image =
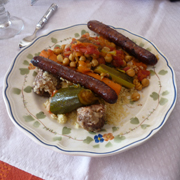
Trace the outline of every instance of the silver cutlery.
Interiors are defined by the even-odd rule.
[[[48,9],[44,15],[37,24],[34,32],[31,36],[28,36],[22,39],[19,44],[19,48],[22,48],[30,44],[36,37],[37,32],[44,27],[44,25],[48,22],[49,18],[53,15],[56,10],[57,10],[58,6],[54,4],[52,4]]]
[[[34,3],[38,1],[36,0],[31,0],[31,5],[32,7]]]

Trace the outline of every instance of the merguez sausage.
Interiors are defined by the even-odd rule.
[[[157,59],[156,56],[147,50],[137,45],[127,37],[123,35],[115,30],[104,24],[98,21],[94,20],[90,21],[89,21],[87,25],[89,29],[95,32],[101,36],[105,38],[119,46],[131,55],[138,59],[140,61],[148,65],[154,65],[157,63]]]
[[[83,74],[67,67],[57,63],[49,59],[39,56],[35,56],[31,61],[31,63],[39,68],[52,74],[57,77],[61,77],[67,80],[76,84],[79,84],[83,86],[88,89],[92,90],[95,93],[101,97],[107,102],[111,104],[115,103],[116,102],[118,97],[115,91],[109,87],[109,86],[102,82],[92,77],[85,74]]]

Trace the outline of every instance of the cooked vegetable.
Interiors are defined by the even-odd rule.
[[[91,71],[91,69],[89,68],[87,63],[83,61],[79,61],[78,65],[79,63],[77,70],[82,73],[85,73]]]
[[[137,47],[127,38],[120,34],[116,39],[116,33],[111,28],[109,32],[104,31],[110,28],[96,21],[94,22],[90,21],[87,26],[93,30],[97,26],[98,33],[105,36],[90,37],[89,33],[85,33],[78,39],[72,38],[72,40],[69,44],[65,44],[60,47],[55,46],[53,50],[49,49],[43,50],[40,55],[33,58],[30,65],[38,67],[42,72],[44,71],[60,81],[61,89],[58,90],[58,87],[50,82],[45,83],[43,75],[42,82],[38,81],[38,85],[44,85],[37,89],[39,86],[35,89],[38,90],[44,88],[42,93],[50,91],[50,99],[44,104],[47,110],[51,113],[51,117],[61,123],[66,123],[67,119],[71,119],[71,123],[76,126],[80,126],[88,131],[99,132],[105,123],[113,123],[117,120],[111,120],[108,118],[113,118],[114,110],[119,109],[119,113],[125,115],[122,108],[120,107],[122,103],[128,104],[129,100],[137,102],[140,98],[140,94],[136,92],[149,85],[149,79],[150,73],[147,69],[148,64],[152,65],[156,63],[144,50],[141,57],[138,53],[143,49]],[[120,93],[122,86],[127,87],[122,89],[123,93]],[[132,90],[128,90],[125,88],[133,88]],[[124,50],[130,49],[129,53]],[[77,84],[70,87],[70,84]],[[114,39],[114,43],[109,41]],[[107,103],[115,104],[112,106]],[[140,59],[143,62],[139,62]]]
[[[94,71],[100,74],[101,73],[107,73],[111,76],[112,80],[128,88],[133,88],[134,86],[133,82],[132,84],[133,79],[124,73],[116,70],[113,68],[107,66],[103,64],[102,64],[98,66]]]
[[[82,88],[83,87],[71,86],[70,87],[64,88],[59,89],[53,96],[51,99],[50,104],[50,112],[56,114],[63,114],[68,113],[78,108],[86,105],[90,105],[97,101],[97,97],[95,97],[91,90]]]
[[[131,96],[131,100],[134,101],[138,101],[140,98],[140,94],[138,92],[134,92]]]
[[[31,62],[33,65],[42,69],[45,71],[47,71],[57,77],[61,77],[73,83],[78,84],[79,84],[84,87],[93,91],[93,92],[101,97],[107,102],[112,104],[116,102],[118,98],[118,97],[115,91],[107,85],[104,83],[96,79],[85,74],[81,73],[62,65],[43,57],[39,56],[35,56],[31,61]]]
[[[114,29],[98,21],[94,20],[90,21],[89,21],[87,25],[89,29],[95,32],[101,36],[114,43],[122,48],[127,52],[139,60],[146,64],[150,65],[154,65],[157,63],[157,59],[156,56],[147,50],[141,47],[136,44],[131,40],[129,38],[118,32]]]
[[[87,72],[86,74],[92,77],[94,77],[94,78],[99,80],[103,82],[113,89],[116,93],[118,96],[121,90],[121,85],[118,84],[107,78],[102,77],[99,75],[92,72]]]
[[[48,49],[49,50],[42,50],[40,54],[40,56],[50,59],[56,62],[57,62],[57,56],[56,55],[52,50]]]
[[[149,86],[149,80],[145,78],[141,81],[142,86],[145,87]]]
[[[135,71],[131,68],[129,68],[126,72],[126,74],[130,76],[130,77],[134,77],[135,75]]]

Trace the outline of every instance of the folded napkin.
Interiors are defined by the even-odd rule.
[[[42,180],[42,179],[26,172],[19,169],[4,162],[0,161],[0,179],[3,180]]]

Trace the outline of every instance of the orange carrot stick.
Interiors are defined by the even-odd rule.
[[[101,78],[101,76],[92,72],[86,72],[88,73],[84,73],[92,77],[94,77],[94,78],[104,82],[106,84],[110,87],[115,91],[118,96],[121,90],[121,85],[116,83],[111,80],[107,78]]]
[[[56,62],[57,62],[57,57],[52,50],[48,49],[49,50],[42,50],[39,56],[41,56],[52,60]]]

